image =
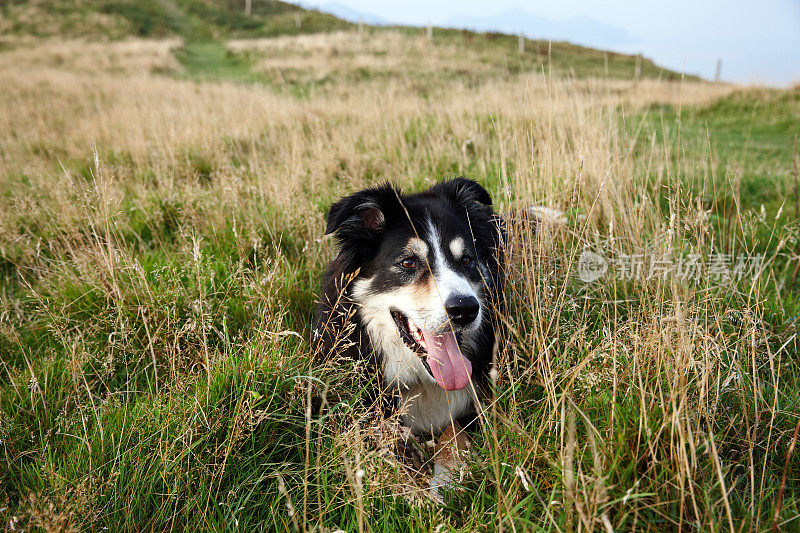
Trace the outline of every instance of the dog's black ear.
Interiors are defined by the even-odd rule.
[[[344,198],[333,204],[328,215],[325,234],[335,233],[341,237],[349,233],[366,233],[365,237],[379,233],[384,229],[386,221],[386,211],[390,205],[397,202],[398,193],[391,185],[387,184],[382,186],[364,190]]]
[[[458,177],[440,183],[431,188],[431,192],[444,196],[454,204],[466,206],[476,202],[488,206],[492,206],[492,201],[491,197],[484,187],[472,180],[462,177]]]

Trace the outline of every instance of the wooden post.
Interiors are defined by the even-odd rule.
[[[525,53],[525,39],[524,35],[522,31],[519,32],[518,43],[518,51],[521,56]]]
[[[641,61],[642,57],[640,53],[636,55],[635,60],[635,67],[634,78],[637,84],[641,77]]]
[[[358,26],[358,35],[362,37],[363,37],[364,33],[364,22],[363,17],[359,17]]]
[[[252,4],[252,0],[245,0],[245,15],[249,17],[250,15],[251,17]]]
[[[294,16],[295,20],[295,23],[297,30],[300,30],[302,26],[302,16],[300,12],[295,12]]]
[[[433,38],[433,27],[431,22],[429,22],[427,26],[426,36],[428,40],[432,40]]]
[[[715,82],[719,83],[721,80],[721,76],[722,60],[721,58],[717,60],[715,76]]]

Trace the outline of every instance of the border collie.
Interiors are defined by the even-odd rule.
[[[341,249],[326,271],[311,338],[317,354],[326,359],[341,357],[364,360],[377,377],[377,397],[390,398],[389,409],[399,410],[401,421],[416,436],[437,437],[453,426],[457,433],[476,422],[479,398],[486,385],[498,336],[496,319],[501,300],[503,230],[500,217],[493,210],[491,197],[482,186],[462,177],[438,183],[426,191],[405,195],[389,184],[360,191],[333,204],[327,219],[326,234],[334,234]]]

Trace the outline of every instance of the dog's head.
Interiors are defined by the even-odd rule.
[[[410,385],[416,382],[435,382],[447,391],[467,387],[472,373],[471,353],[475,340],[490,312],[489,292],[494,282],[498,234],[497,220],[491,207],[491,198],[485,189],[473,181],[459,178],[443,182],[422,193],[405,196],[389,185],[365,190],[343,199],[332,206],[328,219],[326,232],[335,234],[341,245],[340,260],[347,264],[347,270],[360,272],[353,283],[350,296],[359,306],[359,315],[373,342],[382,351],[384,375],[388,382]]]

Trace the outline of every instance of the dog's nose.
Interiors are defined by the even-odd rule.
[[[455,296],[448,299],[445,304],[446,311],[451,321],[458,325],[463,326],[468,325],[474,321],[478,315],[480,308],[478,300],[472,296]]]

